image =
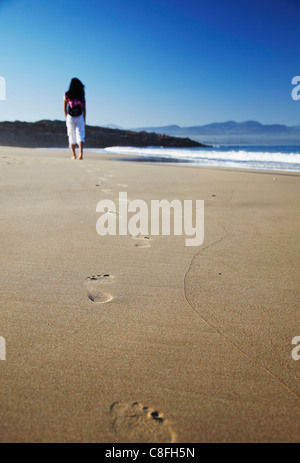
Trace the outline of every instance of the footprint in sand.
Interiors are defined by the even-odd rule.
[[[91,302],[101,304],[107,303],[113,300],[113,296],[108,292],[106,290],[105,286],[110,285],[114,276],[107,274],[97,274],[99,275],[94,275],[86,278],[85,282],[85,286],[88,291],[88,297]]]
[[[150,236],[146,235],[139,235],[135,236],[131,236],[131,237],[135,242],[135,247],[142,248],[149,248],[151,239]]]
[[[115,402],[110,406],[110,411],[112,418],[112,426],[114,431],[118,436],[118,440],[121,442],[148,443],[172,443],[176,442],[176,435],[168,421],[162,413],[137,402],[130,403],[120,402]]]
[[[15,164],[19,165],[23,164],[23,162],[13,158],[6,156],[2,155],[1,158],[1,163],[7,165]]]
[[[97,187],[100,187],[102,185],[103,186],[105,182],[106,179],[102,178],[99,178],[97,183],[96,184]]]

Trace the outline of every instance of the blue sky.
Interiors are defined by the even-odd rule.
[[[0,75],[6,79],[6,101],[0,101],[0,120],[18,120],[63,119],[62,104],[64,94],[72,77],[79,77],[86,86],[87,112],[87,123],[94,125],[116,124],[126,128],[175,124],[184,126],[231,120],[242,121],[251,119],[266,123],[300,124],[300,102],[291,99],[292,78],[300,73],[300,38],[299,34],[300,0],[71,0],[0,0]]]

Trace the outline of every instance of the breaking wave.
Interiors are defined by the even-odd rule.
[[[293,147],[289,146],[283,147],[258,147],[254,146],[232,147],[217,146],[212,148],[194,148],[190,149],[174,148],[150,147],[146,148],[130,147],[109,147],[104,150],[108,153],[118,155],[138,157],[137,161],[158,162],[166,162],[183,164],[187,163],[200,166],[251,169],[300,172],[300,147]]]

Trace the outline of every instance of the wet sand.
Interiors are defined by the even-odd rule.
[[[0,442],[102,442],[106,443],[137,442],[163,443],[168,442],[300,442],[300,362],[292,359],[292,339],[300,334],[299,288],[300,224],[299,220],[300,176],[295,174],[227,170],[111,161],[108,156],[88,153],[83,161],[72,161],[66,152],[1,147],[1,288],[0,335],[6,340],[6,361],[0,361]],[[127,192],[129,199],[205,200],[205,240],[201,247],[185,247],[185,236],[145,236],[135,240],[130,236],[99,236],[96,231],[96,204],[103,198],[117,202],[120,191]]]

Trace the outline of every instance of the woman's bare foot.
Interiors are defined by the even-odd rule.
[[[75,160],[76,160],[76,145],[72,144],[71,147],[72,155],[72,159]]]
[[[83,152],[84,142],[79,142],[79,150],[80,150],[79,154],[79,158],[77,159],[82,160],[83,160]]]

